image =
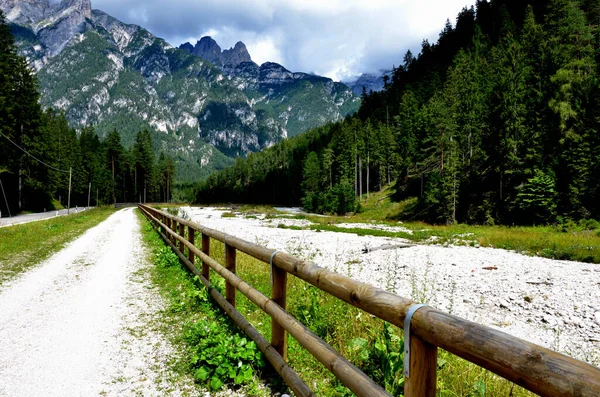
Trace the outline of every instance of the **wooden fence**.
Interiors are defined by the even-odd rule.
[[[405,360],[405,396],[436,396],[437,349],[441,348],[493,372],[535,393],[545,396],[600,396],[600,369],[593,366],[496,330],[415,302],[296,258],[283,252],[269,249],[140,204],[139,209],[153,224],[167,243],[194,274],[198,275],[214,299],[243,331],[250,337],[297,396],[311,396],[315,395],[293,370],[287,364],[287,350],[286,333],[291,335],[357,396],[390,396],[387,392],[286,311],[287,273],[291,274],[344,301],[405,330]],[[271,265],[272,295],[270,299],[236,276],[236,254],[238,250]],[[270,344],[235,308],[235,295],[237,289],[272,318],[272,338]],[[210,238],[225,243],[225,267],[210,257]],[[227,281],[225,298],[210,284],[210,267]],[[201,237],[201,250],[195,246],[196,231]],[[195,265],[196,256],[202,260],[201,271]]]

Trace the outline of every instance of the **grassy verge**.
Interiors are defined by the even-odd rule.
[[[402,377],[403,355],[403,331],[384,322],[313,287],[290,275],[288,279],[288,311],[377,382],[395,396],[402,395],[404,382]],[[157,259],[156,279],[169,303],[170,329],[174,339],[188,352],[179,364],[181,370],[194,375],[198,382],[211,387],[213,377],[217,376],[216,386],[225,383],[235,384],[237,380],[225,371],[220,375],[200,353],[207,348],[212,348],[214,340],[233,340],[223,347],[221,356],[226,356],[244,337],[207,297],[205,289],[181,267],[145,221],[144,232],[145,239],[150,239],[158,258],[171,256],[166,266],[164,259]],[[490,396],[501,395],[524,396],[531,394],[495,375],[441,350],[438,362],[438,396]],[[349,396],[353,395],[293,338],[289,337],[288,355],[290,364],[319,396]],[[237,272],[240,277],[267,296],[271,294],[269,266],[243,253],[237,253]],[[286,391],[280,379],[262,365],[261,356],[256,354],[250,366],[253,374],[245,387],[253,388],[249,395],[259,395],[261,379],[268,379],[271,386],[269,393]],[[237,296],[237,308],[266,338],[270,340],[271,322],[269,317],[239,292]],[[224,264],[224,244],[211,240],[211,257]],[[211,270],[211,281],[219,289],[224,290],[224,280]]]
[[[54,253],[62,249],[65,245],[81,235],[87,230],[103,221],[116,210],[111,207],[101,207],[74,214],[40,221],[32,222],[26,224],[0,228],[0,285],[22,272],[38,264],[49,257]]]
[[[261,396],[271,395],[264,379],[273,375],[266,366],[259,351],[217,306],[209,296],[205,287],[179,261],[177,257],[163,241],[147,220],[137,211],[142,224],[142,234],[144,243],[150,250],[150,260],[154,265],[151,271],[151,278],[166,303],[165,307],[159,314],[157,321],[161,322],[163,333],[168,336],[178,353],[169,364],[174,373],[182,377],[192,377],[200,390],[210,390],[212,395],[227,395],[231,391],[239,391],[242,395]],[[224,283],[217,282],[217,288],[224,288]],[[274,392],[277,386],[273,385]]]

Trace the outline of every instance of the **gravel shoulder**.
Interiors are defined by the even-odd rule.
[[[167,362],[175,352],[153,321],[162,305],[158,292],[154,289],[145,270],[149,266],[146,249],[142,246],[139,223],[132,209],[126,209],[113,214],[104,222],[90,230],[38,267],[3,285],[0,291],[0,396],[132,396],[193,395],[197,394],[190,379],[178,379],[169,372]]]
[[[398,238],[359,236],[355,234],[277,228],[278,225],[305,227],[307,221],[281,218],[253,219],[242,216],[221,218],[228,209],[187,207],[182,210],[195,222],[274,249],[280,249],[329,269],[372,284],[400,295],[413,298],[472,321],[492,327],[518,337],[596,365],[600,365],[600,265],[532,257],[501,249],[417,244]]]

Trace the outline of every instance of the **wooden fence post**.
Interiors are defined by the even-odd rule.
[[[286,306],[287,278],[287,272],[281,269],[276,266],[272,266],[272,300],[285,310]],[[284,328],[272,318],[271,320],[272,324],[272,333],[271,344],[279,354],[283,357],[284,361],[287,361],[287,335]]]
[[[175,220],[171,219],[171,225],[170,227],[173,232],[177,233],[177,223]],[[175,236],[170,234],[170,239],[175,245],[177,242]]]
[[[436,397],[436,391],[437,352],[437,347],[421,340],[411,333],[410,338],[410,376],[405,380],[404,397]]]
[[[210,238],[207,234],[202,234],[202,252],[208,256],[210,256]],[[207,264],[203,262],[202,267],[202,273],[203,277],[207,280],[210,280],[210,266]]]
[[[184,238],[185,238],[185,227],[183,223],[180,223],[179,226],[179,235]],[[183,255],[185,251],[185,247],[183,241],[179,241],[179,250]]]
[[[192,227],[188,226],[188,241],[193,245],[195,245],[195,231]],[[188,248],[188,258],[189,260],[192,264],[193,265],[195,261],[195,256],[192,251]]]
[[[230,271],[235,274],[236,272],[236,251],[235,247],[225,244],[225,256],[226,268]],[[232,284],[227,281],[226,284],[226,299],[234,308],[236,305],[236,288]]]

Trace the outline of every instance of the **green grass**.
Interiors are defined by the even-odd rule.
[[[55,200],[57,199],[52,199],[52,206],[54,210],[61,210],[65,208],[60,202],[61,201]]]
[[[26,270],[33,267],[63,248],[66,244],[80,236],[87,230],[103,221],[116,211],[111,207],[100,207],[67,216],[58,217],[46,220],[31,222],[26,224],[0,228],[0,285]]]
[[[403,349],[403,331],[380,320],[344,302],[293,276],[289,276],[287,300],[289,312],[379,384],[386,385],[387,390],[398,396],[403,383],[401,377],[402,362],[400,355],[400,368],[392,373],[385,369],[392,367],[394,353],[401,353]],[[509,395],[518,396],[531,395],[530,393],[487,371],[440,349],[440,358],[438,362],[438,395],[451,396],[505,396]],[[293,338],[289,336],[288,358],[290,364],[319,396],[344,396],[353,394],[339,383],[331,373],[315,359]],[[269,266],[243,253],[237,253],[237,274],[244,280],[267,296],[271,294]],[[270,318],[238,291],[237,296],[237,308],[266,338],[270,338]],[[220,263],[224,263],[224,245],[211,239],[211,255]],[[211,272],[212,279],[220,278],[216,273]],[[485,390],[483,394],[478,393]]]
[[[287,300],[289,312],[378,383],[383,386],[394,395],[401,395],[403,386],[402,371],[403,331],[333,297],[293,276],[289,276]],[[531,394],[499,377],[440,349],[438,364],[437,388],[439,396],[527,396]],[[223,313],[213,305],[208,308],[202,303],[197,303],[198,293],[193,292],[195,288],[203,289],[180,267],[158,268],[158,283],[170,303],[170,309],[173,313],[169,327],[174,338],[185,346],[186,324],[208,317],[223,322]],[[288,359],[290,366],[296,370],[304,381],[320,396],[349,396],[354,395],[339,383],[336,378],[293,338],[288,336]],[[271,293],[269,266],[245,254],[237,252],[237,275],[268,297]],[[269,341],[271,334],[271,318],[239,292],[237,292],[237,308]],[[264,369],[256,368],[254,389],[258,389],[259,379],[266,379],[281,392],[285,391],[278,376],[267,375]],[[224,244],[211,239],[211,256],[220,263],[224,263]],[[145,239],[150,238],[155,240],[152,245],[158,250],[163,245],[145,222],[144,230]],[[211,269],[211,282],[219,289],[224,290],[224,280]],[[194,373],[196,368],[182,361],[180,370]],[[230,332],[240,332],[233,328],[223,327]]]
[[[167,364],[177,377],[194,379],[199,390],[217,390],[225,387],[218,380],[212,381],[214,373],[207,377],[206,368],[212,371],[224,365],[211,366],[201,357],[204,352],[208,353],[208,360],[212,357],[221,364],[228,362],[222,357],[227,353],[232,353],[230,346],[236,347],[245,337],[212,300],[208,295],[206,288],[182,265],[145,218],[137,211],[142,224],[142,234],[144,243],[149,249],[150,260],[154,265],[151,270],[151,278],[166,304],[155,320],[160,322],[160,329],[169,339],[177,352]],[[227,388],[242,391],[245,395],[270,397],[270,390],[264,385],[268,382],[262,378],[272,377],[272,371],[262,368],[260,364],[261,358],[257,356],[251,367],[251,376],[239,380],[240,384],[227,384]],[[255,354],[257,349],[250,346],[243,353]],[[273,384],[273,392],[278,391],[278,384]],[[216,281],[217,287],[222,289],[224,284]],[[221,353],[214,352],[225,346],[225,351]],[[248,368],[246,361],[244,369]]]

